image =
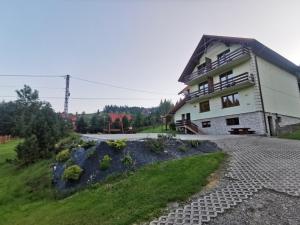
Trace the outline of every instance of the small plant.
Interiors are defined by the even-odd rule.
[[[120,151],[121,150],[125,148],[127,144],[125,139],[121,139],[117,140],[111,140],[107,141],[107,144],[112,148]]]
[[[128,154],[124,154],[124,156],[121,161],[122,161],[123,164],[128,168],[129,168],[133,167],[134,163],[134,162],[130,154],[131,153],[126,153]]]
[[[156,152],[156,153],[163,152],[163,151],[165,147],[165,139],[163,138],[160,138],[156,139],[149,139],[146,141],[146,145],[151,151]]]
[[[96,153],[96,149],[95,148],[91,148],[87,150],[86,153],[86,157],[89,158],[93,157]]]
[[[189,150],[187,145],[183,144],[182,145],[178,147],[178,150],[182,152],[187,152]]]
[[[72,165],[72,166],[67,167],[64,172],[63,175],[63,179],[66,180],[70,180],[68,181],[72,180],[74,181],[79,180],[80,177],[83,171],[83,170],[80,166],[76,165]]]
[[[56,160],[59,162],[63,162],[67,161],[70,157],[71,154],[70,153],[69,149],[64,149],[66,150],[63,150],[56,155]]]
[[[108,155],[104,155],[103,159],[100,161],[100,168],[101,170],[105,170],[109,168],[111,164],[111,160],[112,160],[110,156]]]
[[[192,148],[197,148],[201,143],[201,141],[197,140],[190,140],[189,143]]]
[[[69,167],[75,164],[74,160],[71,158],[69,158],[66,162],[65,164],[67,168],[68,167]]]
[[[88,149],[96,145],[98,143],[96,141],[92,140],[90,141],[84,142],[81,146],[82,148],[87,149]]]

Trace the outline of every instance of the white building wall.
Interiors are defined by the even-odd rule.
[[[257,57],[257,61],[260,78],[263,99],[266,112],[272,113],[276,113],[288,116],[295,117],[300,117],[300,94],[298,86],[297,77],[259,57]]]
[[[240,105],[238,106],[226,108],[222,108],[222,103],[221,99],[222,95],[214,97],[209,99],[210,107],[210,111],[208,112],[204,112],[200,113],[199,106],[200,101],[195,103],[187,103],[176,112],[175,116],[175,120],[180,120],[181,118],[181,114],[191,113],[191,120],[199,120],[209,118],[224,116],[228,115],[246,113],[255,111],[255,98],[254,93],[253,91],[254,87],[250,87],[241,90],[232,92],[233,93],[239,92],[238,93],[239,95]]]

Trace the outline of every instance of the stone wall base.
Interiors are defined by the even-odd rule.
[[[229,131],[233,128],[250,128],[250,129],[255,131],[255,134],[259,135],[263,135],[267,133],[265,133],[265,129],[263,117],[263,113],[261,112],[253,112],[249,113],[237,114],[232,115],[219,117],[204,119],[199,120],[195,120],[193,121],[199,128],[203,133],[208,134],[230,134]],[[226,119],[231,118],[235,118],[233,117],[238,117],[239,119],[239,125],[232,125],[230,126],[226,124]],[[202,128],[202,122],[204,122],[205,121],[210,121],[211,126],[206,128]]]

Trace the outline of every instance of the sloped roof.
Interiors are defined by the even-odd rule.
[[[112,123],[113,122],[114,122],[119,119],[121,122],[123,118],[126,117],[127,117],[128,120],[132,120],[132,116],[128,114],[120,113],[110,113],[108,114]]]
[[[183,81],[184,76],[188,75],[193,72],[193,70],[198,63],[200,58],[209,44],[214,41],[220,41],[227,44],[241,44],[250,47],[255,54],[260,57],[271,63],[276,65],[282,69],[287,71],[299,77],[300,75],[300,71],[299,67],[290,61],[274,51],[261,43],[255,39],[249,38],[232,37],[224,36],[207,35],[203,35],[201,39],[184,70],[181,75],[178,81],[184,82]]]

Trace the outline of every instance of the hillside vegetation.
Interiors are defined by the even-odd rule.
[[[98,184],[77,193],[64,199],[56,199],[51,184],[51,160],[43,160],[23,168],[18,168],[13,164],[5,162],[5,158],[14,158],[15,154],[14,149],[18,142],[17,140],[9,143],[0,145],[0,224],[7,225],[92,225],[121,225],[132,224],[141,221],[148,220],[160,214],[161,210],[166,206],[168,202],[183,200],[194,193],[200,191],[201,187],[205,185],[209,174],[216,170],[224,157],[223,153],[216,153],[159,163],[147,166],[131,174],[112,178],[101,184]]]

